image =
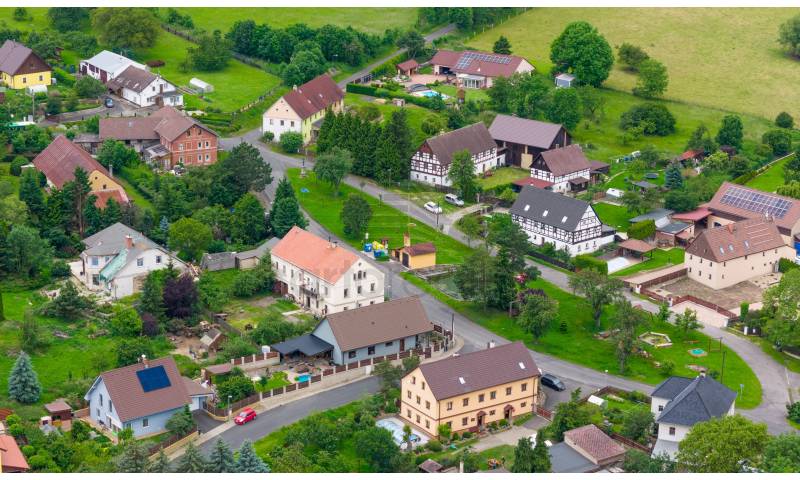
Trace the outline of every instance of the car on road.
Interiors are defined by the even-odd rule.
[[[234,419],[234,423],[238,425],[243,425],[251,421],[256,419],[257,413],[251,408],[247,407],[240,412]]]
[[[431,201],[424,204],[424,208],[429,211],[436,214],[441,214],[443,210],[442,209],[437,203]]]
[[[563,391],[567,388],[562,381],[557,377],[551,374],[544,374],[541,378],[541,384],[557,391]]]
[[[463,206],[464,205],[464,201],[462,199],[458,198],[458,196],[452,193],[449,193],[444,196],[445,201],[453,205],[459,206]]]
[[[106,108],[113,108],[114,106],[114,101],[112,98],[108,97],[106,97],[104,103]]]

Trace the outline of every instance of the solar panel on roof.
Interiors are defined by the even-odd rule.
[[[792,206],[792,202],[782,198],[769,195],[764,193],[756,192],[736,187],[729,187],[721,199],[721,203],[753,212],[757,213],[768,214],[777,218],[782,218]]]
[[[157,390],[171,386],[171,383],[163,366],[160,365],[155,367],[145,369],[136,372],[139,381],[144,392],[148,392]]]
[[[509,64],[512,58],[498,55],[476,52],[469,51],[462,54],[455,66],[456,69],[463,69],[468,67],[473,60],[499,64]]]

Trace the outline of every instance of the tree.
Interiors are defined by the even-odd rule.
[[[360,238],[366,230],[372,217],[372,211],[368,202],[360,195],[353,194],[349,194],[345,201],[340,216],[343,226],[345,234],[354,238]]]
[[[141,315],[149,314],[157,319],[161,319],[164,315],[165,308],[163,298],[163,284],[161,280],[161,272],[157,271],[151,271],[145,279],[139,299],[137,309]]]
[[[615,278],[609,277],[593,269],[585,269],[570,277],[569,282],[570,288],[575,292],[580,294],[589,302],[592,312],[596,330],[600,330],[600,319],[604,307],[612,303],[621,297],[623,285],[621,281]]]
[[[347,150],[334,146],[331,150],[317,157],[314,169],[317,178],[330,184],[334,190],[334,195],[338,196],[340,183],[350,171],[353,165],[352,154]]]
[[[187,446],[184,454],[180,459],[176,471],[180,473],[205,473],[208,468],[206,460],[193,442],[190,442]]]
[[[45,110],[48,115],[56,115],[61,113],[63,105],[62,99],[60,94],[53,93],[53,94],[48,95]]]
[[[439,438],[445,442],[449,442],[452,434],[451,428],[449,424],[444,423],[440,423],[438,427],[437,426],[437,431]]]
[[[107,90],[104,84],[90,75],[79,76],[75,82],[74,89],[76,95],[81,98],[96,98],[104,94]]]
[[[628,410],[623,414],[622,435],[629,439],[641,444],[646,444],[648,436],[652,430],[654,419],[653,413],[647,407],[639,407]]]
[[[648,99],[659,97],[666,91],[669,79],[666,66],[659,62],[653,59],[648,59],[641,62],[638,69],[639,73],[637,83],[633,90],[634,95],[640,96]]]
[[[525,256],[528,252],[530,246],[527,234],[522,229],[518,223],[512,221],[511,216],[506,214],[495,214],[489,219],[487,239],[487,242],[499,248],[504,248],[509,252],[511,267],[515,272],[519,272],[525,268]]]
[[[366,429],[356,432],[354,436],[355,446],[361,457],[365,459],[372,467],[376,472],[383,473],[393,472],[395,465],[400,454],[399,448],[394,441],[391,433],[387,430],[379,427],[369,426]]]
[[[794,125],[794,120],[792,116],[787,112],[783,111],[776,116],[775,121],[775,126],[782,128],[791,129]]]
[[[385,394],[391,390],[400,386],[400,381],[404,375],[402,367],[393,365],[390,361],[384,361],[377,364],[374,369],[372,374],[381,378],[381,391]]]
[[[282,150],[286,153],[298,153],[304,142],[302,135],[298,132],[288,131],[281,134],[279,142]]]
[[[12,227],[10,232],[5,240],[4,259],[9,271],[28,278],[32,278],[42,272],[46,266],[50,263],[52,255],[52,249],[47,241],[39,237],[38,230],[24,225],[17,225]]]
[[[45,311],[48,315],[67,320],[75,320],[94,307],[94,302],[88,297],[81,295],[73,282],[68,280],[61,287],[57,296],[45,307]]]
[[[556,71],[570,71],[576,75],[578,84],[599,87],[608,78],[614,59],[612,50],[605,38],[598,33],[597,29],[587,22],[579,21],[568,24],[563,32],[552,42],[550,58],[554,65]]]
[[[412,59],[421,54],[425,47],[425,39],[418,31],[411,29],[407,31],[397,39],[396,44],[399,48],[406,48],[408,57]]]
[[[512,473],[536,473],[533,467],[534,459],[533,449],[531,445],[531,441],[528,437],[524,436],[519,438],[516,446],[514,450],[514,459],[511,470]],[[544,441],[539,438],[540,443]]]
[[[117,362],[116,363],[117,367],[122,367],[138,363],[141,359],[142,354],[149,358],[153,358],[153,351],[152,342],[148,339],[141,337],[125,338],[117,342],[116,351]]]
[[[641,310],[634,308],[630,302],[623,298],[616,301],[616,307],[613,314],[612,321],[616,328],[613,338],[616,345],[616,354],[620,373],[624,373],[627,365],[627,360],[633,352],[637,339],[636,331],[639,326],[645,322],[644,315]]]
[[[583,113],[583,116],[598,122],[603,115],[606,98],[602,95],[598,89],[590,85],[576,87],[576,90],[580,99]]]
[[[589,413],[579,401],[580,397],[580,387],[572,392],[569,401],[558,404],[549,428],[552,436],[556,441],[563,441],[563,437],[564,432],[587,425],[592,421]],[[541,439],[543,444],[545,439]]]
[[[19,345],[21,350],[31,352],[35,352],[41,349],[47,345],[46,335],[42,328],[39,325],[31,310],[25,309],[23,316],[23,320],[19,340]]]
[[[617,48],[617,57],[619,61],[625,65],[628,70],[637,71],[641,63],[650,58],[649,56],[641,47],[625,42],[624,42]]]
[[[39,181],[39,172],[34,169],[26,169],[21,176],[19,186],[19,200],[25,203],[33,217],[38,221],[42,220],[46,210],[44,193]]]
[[[698,320],[696,312],[691,309],[686,309],[681,313],[675,315],[674,320],[675,326],[684,333],[684,335],[694,330],[699,329],[701,325]]]
[[[190,274],[183,274],[176,278],[169,278],[165,281],[163,291],[163,300],[166,307],[165,311],[168,317],[185,319],[193,316],[196,311],[198,300],[198,294],[196,285]]]
[[[649,135],[666,136],[675,132],[676,128],[676,122],[675,118],[669,110],[663,104],[649,103],[643,103],[645,104],[635,105],[621,115],[620,120],[620,128],[626,131],[640,129],[642,134]]]
[[[190,217],[184,217],[169,226],[169,247],[174,250],[179,251],[187,258],[191,260],[199,260],[202,255],[208,248],[213,239],[213,235],[210,227]]]
[[[17,357],[8,378],[8,397],[11,399],[23,404],[34,404],[40,399],[42,389],[36,373],[33,369],[30,358],[25,351],[21,351]]]
[[[789,433],[785,433],[770,438],[766,445],[762,466],[765,471],[771,473],[795,473],[800,471],[800,435]]]
[[[756,424],[738,414],[713,419],[695,424],[689,432],[679,444],[677,461],[681,468],[698,473],[733,473],[742,472],[745,465],[755,465],[764,450],[768,440],[767,425],[762,423]]]
[[[57,31],[62,32],[76,31],[81,29],[89,19],[89,8],[77,7],[52,7],[48,9],[47,16],[50,23]]]
[[[114,48],[131,49],[153,47],[160,31],[159,21],[151,11],[143,8],[115,7],[100,7],[91,12],[93,31],[97,32],[99,41]]]
[[[132,337],[140,335],[142,332],[142,321],[135,309],[122,306],[118,306],[115,310],[114,315],[109,324],[112,335],[120,337]]]
[[[771,148],[773,155],[778,156],[785,155],[791,150],[792,138],[791,133],[785,129],[773,129],[775,130],[770,130],[764,133],[762,137],[762,142]]]
[[[715,151],[719,148],[716,142],[711,136],[710,133],[705,125],[701,124],[693,131],[692,135],[686,145],[684,150],[699,150],[707,154]]]
[[[495,263],[493,258],[484,249],[479,249],[474,252],[465,263],[459,265],[454,275],[454,281],[462,297],[469,300],[477,302],[484,307],[487,307],[494,290],[494,279]]]
[[[267,227],[265,211],[261,203],[255,195],[251,193],[246,193],[235,203],[233,212],[230,223],[230,232],[231,236],[234,241],[250,245],[256,244],[263,239],[267,232]]]
[[[413,152],[412,139],[412,134],[405,109],[399,109],[393,111],[380,136],[376,153],[377,159],[375,170],[375,178],[379,183],[386,184],[401,182],[408,179],[410,174],[410,160]]]
[[[461,198],[468,202],[474,202],[479,188],[475,175],[475,165],[469,150],[465,149],[454,153],[452,157],[452,162],[447,174],[448,179],[456,190]]]
[[[731,114],[724,117],[716,137],[716,142],[720,145],[724,145],[736,147],[737,149],[741,148],[743,136],[743,124],[739,116]]]
[[[220,71],[228,65],[232,55],[231,49],[233,44],[222,35],[219,30],[215,30],[211,35],[207,34],[203,34],[196,38],[197,47],[189,47],[187,50],[188,60],[195,69],[208,72]]]
[[[538,440],[533,449],[533,458],[532,464],[534,473],[549,473],[552,471],[552,467],[549,449],[545,443],[544,438]]]
[[[84,213],[87,205],[90,201],[94,201],[92,193],[92,189],[87,172],[82,167],[76,167],[74,171],[74,180],[68,182],[64,185],[63,189],[68,199],[71,200],[72,208],[72,223],[76,228],[81,238],[85,237],[86,221]]]
[[[171,473],[171,468],[169,459],[164,452],[163,448],[159,450],[158,455],[154,461],[150,463],[150,465],[148,468],[148,473]]]
[[[123,166],[134,164],[138,161],[139,156],[133,148],[127,148],[123,142],[112,139],[106,139],[102,144],[98,152],[97,158],[100,163],[114,172],[120,172]],[[93,78],[88,76],[80,78]]]
[[[437,135],[445,130],[446,126],[440,115],[436,114],[428,114],[423,120],[420,126],[421,131],[429,136],[433,136]]]
[[[665,168],[665,187],[671,190],[678,190],[682,188],[684,184],[680,164],[677,162],[672,162]]]
[[[291,57],[290,62],[284,68],[282,74],[282,78],[285,85],[290,86],[299,86],[316,77],[324,73],[327,69],[327,63],[321,51],[317,47],[295,51]]]
[[[238,457],[235,464],[235,471],[239,473],[269,473],[270,469],[256,453],[251,441],[248,439],[243,442],[238,452]]]
[[[456,223],[458,227],[467,238],[468,245],[471,249],[471,242],[480,236],[483,228],[477,216],[471,215],[466,215]]]
[[[515,275],[517,271],[512,264],[510,252],[504,247],[500,247],[494,263],[494,289],[493,293],[489,299],[489,305],[499,309],[504,309],[508,307],[514,299],[516,292]]]
[[[187,404],[184,408],[173,414],[166,422],[166,429],[172,434],[182,438],[195,430],[197,426]]]
[[[3,295],[2,290],[0,290],[0,322],[4,322],[6,319],[4,310]]]
[[[778,41],[782,46],[788,50],[791,55],[800,56],[800,14],[798,14],[789,19],[780,26],[779,31]]]
[[[501,35],[496,41],[493,46],[493,52],[498,54],[511,55],[512,51],[511,43],[509,41],[505,36]]]
[[[243,142],[234,147],[227,156],[220,159],[213,167],[213,176],[214,180],[211,186],[209,204],[219,204],[225,207],[230,207],[248,191],[261,191],[272,182],[272,170],[269,163],[265,162],[258,149],[251,144]]]
[[[233,452],[228,444],[220,437],[219,437],[215,443],[209,457],[208,467],[208,471],[212,473],[232,473],[237,472]]]
[[[546,331],[551,323],[558,318],[558,302],[555,300],[545,295],[534,295],[527,296],[520,315],[517,317],[516,322],[532,334],[536,343]]]
[[[145,443],[133,440],[129,440],[122,443],[122,453],[119,457],[116,462],[117,471],[121,473],[143,473],[149,470],[149,453]]]
[[[561,124],[568,130],[574,130],[580,121],[582,108],[581,101],[577,90],[562,88],[553,90],[552,96],[547,113],[547,117],[551,122]]]
[[[630,473],[675,473],[675,462],[670,458],[668,454],[664,453],[659,454],[652,457],[646,453],[636,449],[629,449],[626,453],[623,465],[623,471]]]
[[[779,350],[785,346],[800,345],[800,312],[796,307],[800,301],[800,269],[792,269],[782,275],[780,282],[766,291],[763,297],[766,321],[764,328],[765,335]]]
[[[655,223],[652,219],[648,219],[643,221],[637,222],[629,227],[628,236],[633,239],[644,240],[650,238],[654,236],[656,232],[656,228]]]

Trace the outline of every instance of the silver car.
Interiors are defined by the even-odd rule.
[[[445,201],[450,204],[458,206],[462,206],[464,205],[464,201],[456,196],[458,195],[451,193],[449,193],[444,196]]]

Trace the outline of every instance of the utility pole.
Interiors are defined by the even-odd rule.
[[[724,375],[725,362],[726,356],[726,352],[724,349],[722,352],[722,363],[720,377],[720,383],[724,382],[723,381]]]

